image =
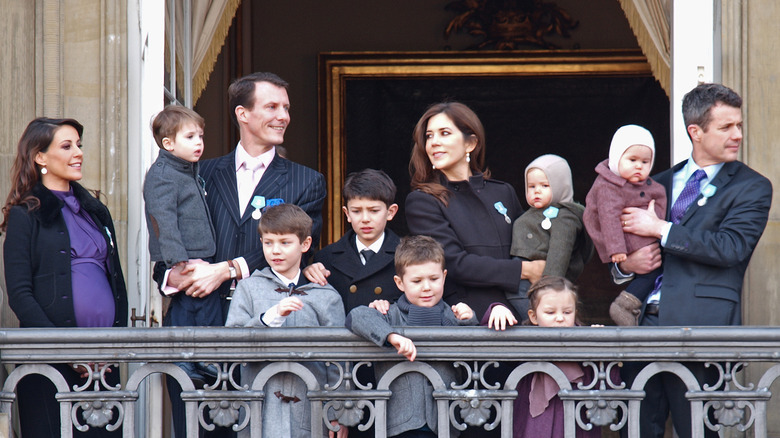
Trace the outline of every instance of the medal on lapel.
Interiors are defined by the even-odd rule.
[[[269,199],[266,204],[268,207],[272,207],[284,203],[284,200],[280,198],[272,198],[274,199]]]
[[[251,215],[254,220],[259,220],[262,216],[261,210],[266,204],[265,198],[262,196],[254,196],[250,204],[255,209]]]
[[[498,213],[503,215],[505,220],[507,224],[511,224],[511,220],[507,214],[508,211],[501,201],[499,201],[494,204],[494,208],[498,211]]]
[[[697,203],[699,207],[706,205],[708,198],[712,197],[716,193],[717,187],[711,184],[709,184],[703,188],[701,192],[702,196]]]
[[[550,206],[543,212],[544,218],[541,223],[541,227],[545,230],[549,230],[552,224],[551,219],[556,218],[558,214],[559,210],[557,207]]]

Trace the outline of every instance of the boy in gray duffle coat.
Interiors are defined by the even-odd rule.
[[[232,298],[225,325],[232,327],[319,327],[324,326],[343,327],[345,320],[343,305],[340,295],[329,285],[322,286],[310,282],[300,273],[301,257],[309,250],[312,240],[311,236],[312,220],[301,208],[293,204],[282,204],[269,208],[263,213],[258,226],[264,254],[269,266],[239,282]],[[301,379],[290,373],[279,373],[270,378],[264,386],[264,394],[262,420],[262,436],[266,438],[311,438],[311,408],[306,386]],[[334,385],[338,380],[338,370],[334,364],[327,368],[323,362],[301,362],[316,378],[322,387],[326,384]],[[241,382],[251,386],[256,376],[268,364],[253,363],[242,369]],[[328,412],[331,424],[336,424],[334,412]],[[323,426],[323,436],[327,436],[327,428]],[[248,434],[248,428],[242,432]]]
[[[203,153],[204,145],[203,141],[204,119],[194,111],[180,105],[169,105],[156,115],[151,126],[154,137],[160,149],[158,157],[147,172],[143,189],[147,226],[149,234],[149,250],[152,261],[163,261],[168,269],[183,269],[187,263],[210,259],[216,252],[215,232],[207,204],[204,184],[198,173],[198,162]],[[169,287],[170,291],[163,288],[163,293],[173,297],[164,321],[165,326],[222,326],[223,317],[218,293],[196,298]],[[197,384],[216,371],[200,363],[178,363]]]
[[[380,346],[394,346],[401,355],[412,361],[416,358],[416,348],[412,340],[399,334],[404,330],[393,327],[416,326],[447,326],[478,325],[472,309],[463,302],[450,307],[442,299],[446,274],[444,267],[444,251],[439,243],[427,236],[410,236],[402,239],[395,253],[396,284],[404,294],[392,306],[386,301],[371,303],[375,308],[360,306],[352,310],[347,317],[346,326],[356,334]],[[392,393],[387,405],[387,436],[392,437],[414,430],[414,437],[435,437],[437,429],[437,409],[432,386],[426,377],[417,373],[407,373],[394,380],[389,387]],[[446,384],[459,381],[457,372],[451,364],[432,363]],[[375,365],[378,380],[395,363],[378,361]],[[451,427],[451,436],[458,437],[458,431]]]

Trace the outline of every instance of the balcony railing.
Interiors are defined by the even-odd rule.
[[[406,372],[418,372],[430,380],[437,403],[439,424],[450,424],[456,429],[500,430],[502,437],[512,437],[512,410],[518,381],[532,372],[546,372],[558,382],[566,414],[566,437],[574,437],[575,427],[605,427],[615,431],[626,427],[630,437],[639,437],[639,406],[644,394],[643,387],[648,378],[661,371],[676,374],[687,385],[695,437],[702,437],[705,429],[747,431],[757,437],[766,437],[768,428],[767,408],[772,395],[770,387],[780,374],[780,328],[751,327],[643,328],[514,328],[501,333],[484,328],[436,328],[405,328],[402,333],[415,341],[419,357],[413,362],[405,361],[390,348],[379,348],[343,329],[325,328],[240,329],[236,328],[77,329],[8,329],[0,332],[0,363],[17,365],[5,380],[0,397],[0,414],[11,415],[16,385],[22,376],[38,372],[56,383],[62,414],[62,436],[71,436],[71,428],[104,427],[111,430],[122,429],[125,437],[144,436],[135,423],[141,410],[138,388],[153,374],[168,374],[179,380],[187,410],[188,437],[197,437],[197,428],[230,427],[246,436],[261,437],[261,416],[264,383],[276,373],[295,373],[308,385],[313,437],[328,427],[322,416],[326,411],[336,412],[346,424],[375,425],[376,437],[384,437],[390,382]],[[86,385],[70,388],[50,363],[88,364],[128,364],[120,386],[108,388],[101,376],[102,366],[96,365]],[[215,383],[198,390],[174,362],[197,361],[220,364],[222,372]],[[573,388],[555,362],[578,362],[594,370],[596,378],[590,385]],[[628,362],[648,362],[630,388],[610,379],[610,369]],[[396,364],[371,386],[356,378],[355,368],[367,366],[369,362],[391,362]],[[326,362],[338,371],[339,379],[335,385],[318,382],[307,368],[297,364],[310,361]],[[700,386],[683,362],[707,362],[720,375],[717,384]],[[242,363],[263,362],[268,364],[252,382],[240,382],[234,377]],[[431,364],[451,366],[464,378],[456,382],[444,381]],[[490,376],[501,362],[501,382]],[[439,426],[439,437],[450,437],[449,428]]]

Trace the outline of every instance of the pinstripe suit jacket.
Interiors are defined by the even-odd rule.
[[[201,175],[206,181],[206,199],[211,214],[216,236],[216,247],[215,263],[238,257],[244,257],[248,265],[250,273],[267,266],[263,253],[257,229],[258,221],[251,218],[252,208],[239,212],[237,181],[235,169],[235,149],[230,153],[221,157],[202,161],[200,169]],[[324,177],[319,172],[283,158],[276,154],[255,189],[254,196],[263,196],[267,199],[280,198],[286,203],[296,204],[309,214],[313,221],[312,235],[314,248],[318,245],[322,224],[322,206],[326,193]],[[225,282],[218,290],[221,296],[226,296],[230,282]]]

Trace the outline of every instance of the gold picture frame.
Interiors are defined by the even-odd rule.
[[[323,245],[336,240],[344,233],[346,224],[342,214],[341,190],[346,174],[346,140],[347,116],[345,108],[347,86],[349,82],[370,79],[400,80],[413,78],[417,79],[480,78],[555,78],[652,76],[649,64],[640,50],[542,50],[537,51],[467,52],[360,52],[354,53],[336,52],[320,53],[318,60],[319,89],[320,169],[326,177],[328,196],[323,212],[324,224],[322,239]]]

